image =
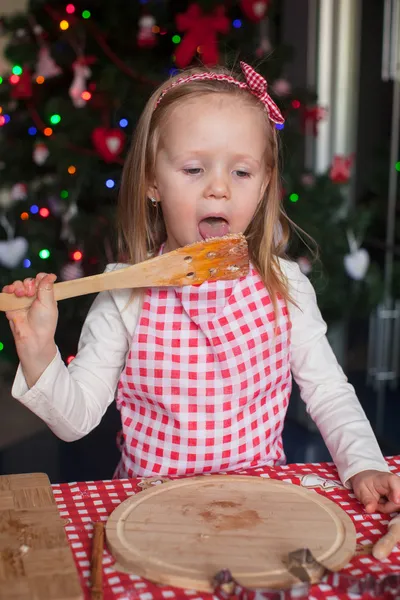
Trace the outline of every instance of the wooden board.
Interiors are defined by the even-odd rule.
[[[0,476],[0,600],[80,600],[84,597],[72,554],[64,529],[65,524],[59,514],[48,477],[43,473]]]
[[[285,562],[288,553],[306,546],[328,569],[338,570],[346,564],[355,552],[356,535],[353,523],[346,513],[331,501],[313,491],[290,484],[257,477],[216,475],[189,478],[154,486],[126,500],[110,515],[106,527],[106,538],[109,549],[123,569],[158,583],[202,591],[212,591],[212,580],[219,570],[227,568],[240,583],[248,588],[269,587],[280,588],[292,585],[297,581],[286,569]]]

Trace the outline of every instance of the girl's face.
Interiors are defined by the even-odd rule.
[[[210,237],[219,237],[226,234],[244,232],[250,223],[269,182],[269,176],[265,164],[265,156],[267,140],[266,129],[268,125],[261,111],[237,98],[221,94],[211,94],[189,100],[173,109],[162,127],[161,137],[156,159],[154,180],[148,190],[148,195],[161,202],[167,233],[165,252]]]

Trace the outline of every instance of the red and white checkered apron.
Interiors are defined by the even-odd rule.
[[[284,300],[278,299],[278,314],[276,323],[270,297],[258,273],[252,268],[247,276],[239,280],[210,282],[181,288],[155,288],[147,290],[141,314],[118,386],[117,405],[121,413],[123,441],[122,457],[115,474],[117,478],[159,475],[188,475],[249,468],[258,465],[277,466],[285,462],[281,435],[291,389],[290,354],[290,336],[291,324]]]

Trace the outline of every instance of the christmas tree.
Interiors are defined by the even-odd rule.
[[[0,286],[44,271],[56,273],[60,281],[101,272],[107,263],[116,261],[114,222],[118,189],[124,158],[139,115],[154,87],[181,68],[198,63],[236,65],[242,60],[254,65],[269,83],[270,92],[284,114],[286,122],[280,131],[283,154],[283,180],[284,206],[289,216],[319,243],[321,262],[313,263],[308,238],[303,236],[288,247],[288,254],[297,260],[305,273],[314,279],[324,317],[329,323],[354,310],[359,299],[366,310],[376,302],[379,273],[369,263],[368,255],[359,246],[372,216],[372,210],[348,214],[344,210],[344,191],[350,177],[351,157],[337,157],[328,172],[317,176],[304,170],[303,152],[305,135],[317,135],[319,121],[328,107],[319,107],[313,90],[295,90],[284,77],[284,69],[292,50],[280,40],[280,2],[245,0],[219,2],[200,0],[193,5],[186,1],[146,0],[139,2],[86,0],[69,3],[56,0],[30,0],[27,12],[4,17],[1,22],[2,32],[7,38],[5,54],[10,65],[9,72],[2,74],[0,89]],[[59,303],[60,319],[56,340],[66,361],[75,354],[80,328],[93,297],[82,297]],[[16,360],[11,334],[2,315],[0,357]]]

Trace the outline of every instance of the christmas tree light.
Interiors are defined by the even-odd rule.
[[[77,250],[72,255],[73,260],[78,261],[80,261],[83,257],[83,255],[81,251]]]

